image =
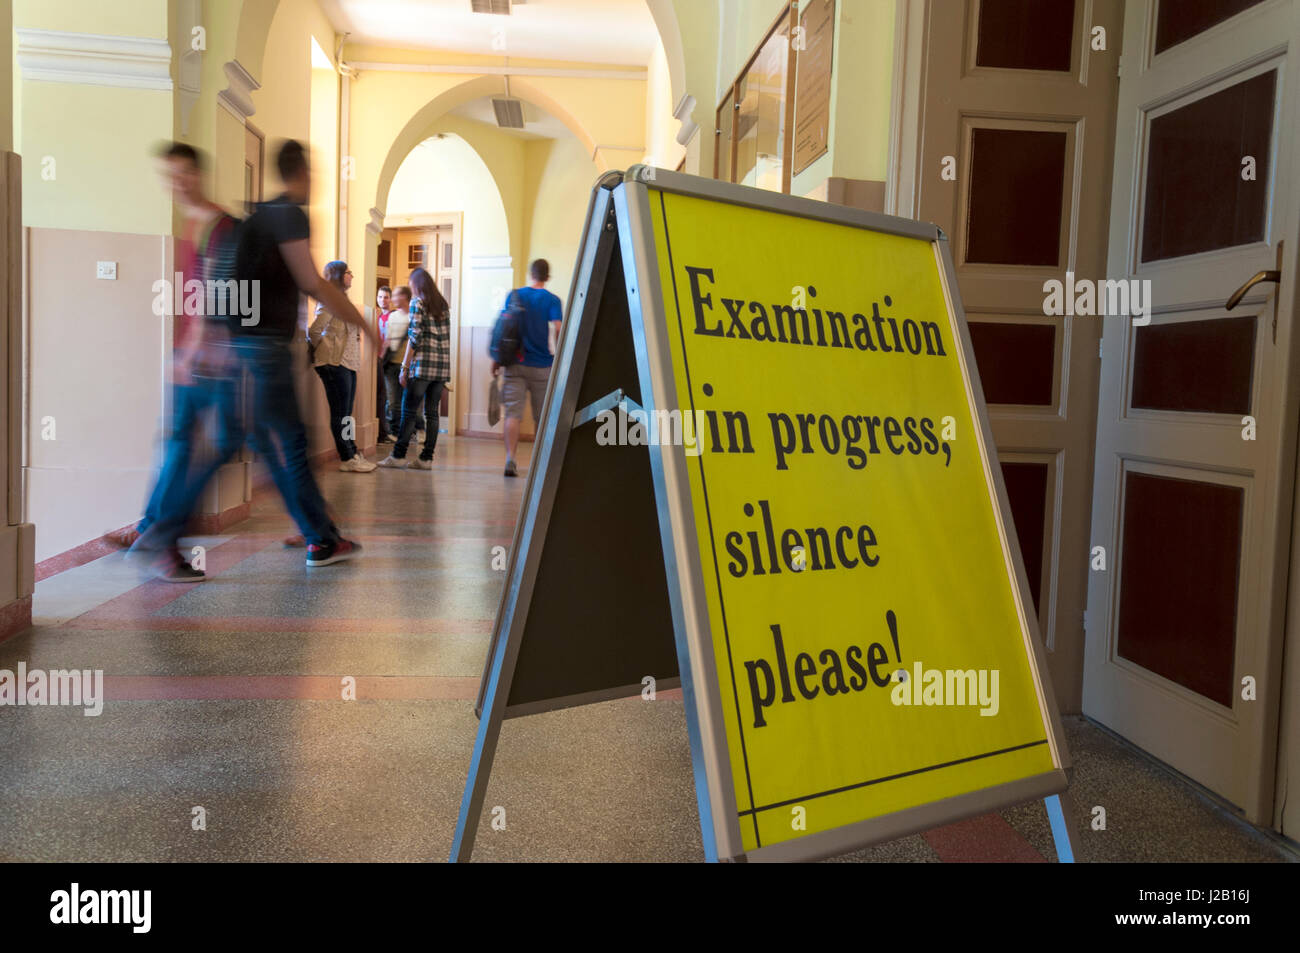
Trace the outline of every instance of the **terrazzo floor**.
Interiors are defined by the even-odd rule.
[[[306,573],[301,550],[285,549],[280,540],[293,531],[275,494],[259,495],[250,518],[219,536],[190,541],[206,548],[209,581],[193,587],[143,580],[114,553],[37,583],[33,628],[0,644],[0,669],[103,669],[107,701],[100,717],[87,718],[78,707],[0,708],[0,861],[442,861],[448,854],[477,724],[472,709],[504,574],[491,568],[493,546],[508,546],[524,481],[503,479],[499,443],[463,437],[442,443],[432,471],[321,472],[322,486],[346,533],[365,543],[357,561]],[[681,693],[663,691],[652,704],[635,698],[510,720],[503,729],[485,804],[505,808],[505,830],[494,830],[485,811],[473,858],[483,861],[697,861],[703,859]],[[1081,861],[1295,861],[1293,846],[1248,825],[1165,767],[1081,716],[1064,721],[1074,766],[1072,811]],[[1056,859],[1046,814],[1040,801],[835,858],[842,861],[949,862],[984,860],[1042,862]],[[1106,830],[1091,829],[1092,807],[1106,807]],[[355,679],[358,701],[341,699],[344,677]]]

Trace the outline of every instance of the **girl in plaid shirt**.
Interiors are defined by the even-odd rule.
[[[400,431],[397,442],[388,457],[378,464],[384,467],[405,467],[413,469],[429,469],[437,441],[441,395],[451,376],[450,347],[450,307],[440,293],[427,270],[418,267],[410,274],[409,283],[413,295],[410,307],[409,344],[399,377],[403,388]],[[418,458],[407,462],[405,458],[416,424],[421,402],[426,424],[424,445]]]

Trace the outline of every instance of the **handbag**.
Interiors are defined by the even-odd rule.
[[[489,426],[496,426],[501,418],[502,390],[499,376],[492,374],[489,384],[489,395],[487,415]]]

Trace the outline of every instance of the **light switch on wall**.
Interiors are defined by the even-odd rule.
[[[99,261],[97,264],[97,271],[96,275],[97,279],[116,280],[117,276],[117,263],[112,261]]]

